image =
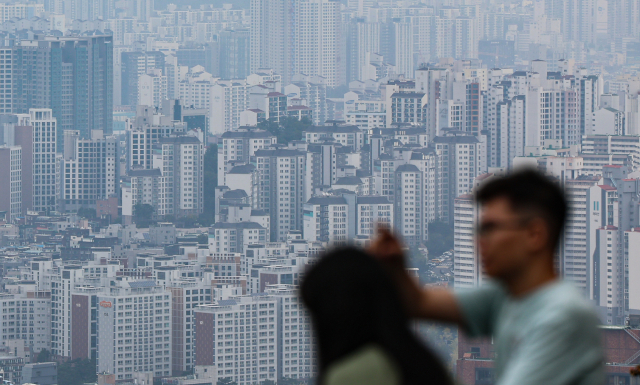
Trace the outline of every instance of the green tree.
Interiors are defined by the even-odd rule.
[[[282,377],[278,380],[277,384],[280,385],[299,385],[301,384],[301,380],[292,378],[290,377]]]
[[[83,218],[91,219],[95,219],[96,217],[96,211],[95,209],[87,208],[83,208],[85,207],[78,209],[77,214],[79,216]]]
[[[75,359],[77,360],[68,361],[62,364],[58,368],[58,383],[68,385],[81,385],[85,383],[94,383],[97,381],[96,364],[94,360],[82,359]]]
[[[305,118],[301,120],[291,117],[280,117],[280,123],[278,123],[273,120],[264,121],[258,124],[259,128],[266,130],[277,137],[277,143],[286,144],[294,140],[301,140],[304,131],[309,129],[312,125],[312,123],[309,119]]]
[[[36,362],[50,362],[51,360],[51,356],[50,351],[49,351],[46,349],[42,349],[38,354],[36,360]]]
[[[220,385],[236,385],[238,384],[234,381],[233,381],[231,377],[224,377],[226,378],[222,378],[218,379],[217,383],[215,384]]]
[[[452,371],[454,367],[458,356],[458,337],[457,328],[452,328],[448,325],[444,325],[434,322],[424,322],[419,325],[419,334],[425,338],[440,357],[445,365]]]
[[[197,240],[198,244],[207,245],[208,243],[208,234],[200,234],[197,236]]]
[[[453,234],[453,225],[438,221],[430,222],[428,227],[429,233],[429,239],[426,245],[428,250],[430,259],[441,255],[445,252],[453,249],[454,245]]]
[[[134,205],[134,211],[133,215],[134,217],[134,221],[138,227],[148,227],[152,222],[154,210],[154,207],[148,204],[139,204]]]
[[[275,382],[271,380],[265,380],[261,382],[260,385],[276,385],[276,382]]]

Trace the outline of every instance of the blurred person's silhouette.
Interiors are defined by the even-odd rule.
[[[406,271],[401,243],[388,231],[382,229],[369,250],[391,273],[401,296],[405,310],[410,317],[438,320],[457,324],[470,336],[492,336],[495,349],[495,372],[497,385],[598,385],[604,384],[603,355],[598,329],[599,321],[594,311],[576,288],[560,279],[555,271],[554,258],[556,247],[560,240],[567,212],[567,204],[562,190],[554,183],[535,171],[521,171],[488,182],[477,191],[476,198],[481,205],[480,222],[477,230],[478,244],[484,271],[491,279],[479,288],[453,292],[445,289],[422,289]]]
[[[319,364],[319,385],[388,385],[411,384],[451,384],[446,370],[432,353],[423,346],[413,334],[409,327],[410,322],[402,306],[402,302],[391,278],[380,263],[363,251],[353,248],[336,250],[326,255],[306,275],[301,286],[301,296],[311,315],[318,342]]]

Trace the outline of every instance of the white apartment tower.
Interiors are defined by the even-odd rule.
[[[196,342],[195,365],[214,365],[217,372],[217,378],[230,378],[239,385],[250,385],[268,380],[275,381],[282,375],[278,372],[278,330],[277,299],[268,295],[238,296],[227,300],[220,300],[214,305],[201,305],[195,311],[195,328]]]
[[[312,332],[310,315],[302,303],[296,286],[290,285],[267,285],[266,293],[274,297],[277,302],[277,321],[279,348],[277,354],[278,371],[281,377],[287,377],[296,379],[313,378],[317,375],[318,362],[316,346],[317,342]]]
[[[293,75],[301,73],[326,77],[328,87],[334,87],[344,83],[345,61],[342,57],[340,2],[327,0],[251,0],[251,71],[255,72],[261,68],[270,68],[281,75],[285,84],[291,83]]]
[[[71,328],[72,322],[71,315],[72,297],[71,293],[74,288],[83,281],[83,268],[79,265],[66,265],[52,275],[51,285],[52,305],[51,315],[52,331],[51,352],[54,357],[65,358],[72,358],[72,353]]]
[[[40,291],[36,290],[32,291],[27,288],[20,288],[18,293],[6,294],[0,294],[0,311],[3,315],[3,326],[0,330],[0,341],[3,345],[10,340],[23,340],[26,347],[29,347],[33,356],[44,349],[51,350],[51,293],[48,291]]]
[[[168,95],[167,76],[162,75],[162,70],[158,69],[154,69],[145,74],[141,75],[138,80],[138,105],[141,105],[157,107],[161,107],[164,100],[168,99]]]
[[[52,115],[52,109],[30,109],[28,120],[33,129],[33,210],[38,211],[48,211],[56,209],[56,199],[57,195],[56,186],[56,131],[57,121]]]
[[[340,3],[332,0],[304,0],[299,2],[299,15],[296,34],[297,42],[296,51],[295,74],[300,73],[325,77],[327,87],[335,87],[345,82],[345,61],[342,54],[342,47],[341,43],[342,29]]]
[[[478,218],[478,207],[471,194],[465,194],[454,199],[454,287],[459,288],[470,288],[479,286],[482,280],[481,265],[478,256],[477,243],[475,237],[475,228]]]
[[[289,230],[301,230],[303,221],[303,205],[306,200],[305,194],[306,160],[306,154],[300,151],[291,149],[266,149],[256,151],[255,157],[258,169],[258,196],[256,200],[257,208],[265,210],[270,214],[270,241],[284,241]]]
[[[159,287],[154,280],[143,280],[137,281],[124,278],[113,281],[107,292],[98,296],[99,307],[97,313],[97,372],[106,372],[115,374],[117,380],[131,379],[135,372],[153,372],[154,377],[165,377],[171,375],[172,358],[171,335],[172,326],[171,319],[171,292]]]
[[[240,125],[240,114],[248,108],[248,102],[249,104],[247,85],[245,80],[220,80],[211,88],[210,117],[210,134],[221,134],[225,132],[237,129]]]
[[[74,211],[82,207],[94,207],[97,199],[106,199],[116,193],[116,181],[118,149],[118,142],[115,137],[104,137],[102,131],[96,130],[91,131],[91,139],[80,139],[79,131],[71,131],[67,130],[64,134],[64,151],[62,165],[62,176],[59,207],[64,211]]]
[[[439,136],[434,139],[434,143],[438,158],[437,168],[436,205],[436,215],[442,221],[449,223],[453,220],[454,198],[469,193],[473,188],[474,179],[485,171],[485,165],[481,164],[483,145],[476,137],[468,135]]]
[[[173,375],[181,375],[183,372],[192,370],[195,365],[194,357],[195,349],[195,335],[194,331],[195,317],[195,311],[199,305],[212,303],[212,290],[211,285],[206,285],[204,281],[193,279],[189,280],[177,280],[167,284],[167,290],[171,292],[172,305],[171,312],[172,327],[171,331],[172,335],[172,371]]]
[[[254,156],[257,151],[268,147],[277,142],[276,137],[264,130],[246,130],[242,129],[240,130],[228,131],[222,134],[219,140],[218,159],[218,186],[222,186],[226,185],[226,176],[233,166],[245,164],[250,162],[250,157]]]
[[[569,211],[567,217],[561,251],[562,271],[564,277],[573,281],[577,288],[583,291],[585,295],[589,295],[590,288],[589,284],[590,280],[591,271],[593,267],[588,257],[588,238],[587,234],[588,228],[587,224],[588,196],[590,189],[595,186],[601,181],[600,177],[581,176],[574,179],[568,179],[564,183]]]
[[[348,206],[346,200],[342,197],[329,196],[325,197],[314,197],[304,204],[303,234],[305,240],[312,242],[322,242],[330,244],[334,246],[346,246],[348,239]]]
[[[165,188],[165,198],[171,197],[172,202],[167,201],[167,214],[179,217],[190,215],[198,215],[202,212],[204,204],[203,188],[204,182],[204,147],[201,141],[195,136],[181,135],[182,136],[161,137],[157,146],[161,153],[161,158],[157,162],[164,178]]]

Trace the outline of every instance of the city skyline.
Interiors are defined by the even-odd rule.
[[[278,0],[162,2],[158,0],[17,0],[0,4],[0,314],[0,367],[10,383],[175,384],[312,384],[320,367],[312,321],[296,294],[305,273],[327,249],[343,246],[369,247],[378,226],[390,227],[406,244],[412,270],[421,284],[470,289],[486,283],[475,231],[483,208],[474,201],[475,191],[485,183],[518,169],[535,168],[563,187],[571,209],[557,251],[556,269],[596,308],[606,334],[628,333],[628,348],[610,348],[609,382],[630,380],[627,368],[640,362],[640,203],[640,0]],[[463,384],[492,384],[493,372],[487,347],[447,327],[416,324],[415,331],[433,343]]]

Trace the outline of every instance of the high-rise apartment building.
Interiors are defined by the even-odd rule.
[[[52,323],[51,352],[54,357],[66,359],[73,357],[72,344],[72,318],[73,314],[69,311],[72,305],[72,299],[71,290],[83,281],[83,271],[81,265],[66,265],[51,275],[51,292],[52,300],[51,321]],[[86,357],[87,352],[83,350],[82,356]]]
[[[250,244],[258,244],[267,242],[268,236],[267,229],[258,223],[250,221],[242,221],[240,222],[217,222],[210,228],[209,239],[209,249],[216,253],[244,253]]]
[[[454,199],[454,286],[457,288],[462,287],[466,287],[470,288],[480,286],[482,279],[481,265],[478,256],[477,244],[474,233],[476,224],[478,219],[478,206],[471,194],[465,194]]]
[[[356,212],[357,216],[356,225],[357,226],[356,235],[362,236],[374,237],[377,226],[386,225],[393,229],[394,208],[393,204],[385,197],[379,196],[359,196],[356,198],[357,204],[357,208]]]
[[[342,197],[330,197],[314,197],[308,200],[304,205],[303,235],[305,240],[313,242],[318,241],[327,243],[337,246],[345,246],[349,238],[348,229],[348,221],[347,216],[349,215],[347,201]]]
[[[250,75],[250,31],[247,29],[227,29],[222,31],[218,34],[219,54],[219,58],[220,62],[219,66],[220,76],[223,79],[243,79]]]
[[[95,207],[96,200],[105,199],[116,194],[116,180],[118,172],[119,141],[114,137],[104,137],[102,131],[94,130],[90,139],[80,139],[79,131],[65,131],[65,138],[61,180],[60,200],[59,204],[61,211],[76,211],[81,208]]]
[[[196,136],[182,135],[160,138],[157,147],[161,154],[161,159],[158,164],[164,178],[165,188],[165,201],[167,208],[166,214],[179,217],[202,214],[204,202],[204,147],[201,141]]]
[[[121,55],[121,66],[122,70],[121,81],[121,104],[134,106],[138,104],[138,83],[139,79],[142,75],[147,74],[150,70],[157,69],[164,70],[165,66],[165,54],[159,51],[136,51],[134,52],[123,52]]]
[[[172,337],[172,371],[173,375],[180,375],[186,371],[192,370],[195,365],[195,312],[199,305],[209,304],[212,303],[212,290],[211,285],[205,285],[203,281],[187,280],[176,280],[167,284],[167,290],[171,292],[171,298],[172,302],[171,309],[172,317],[171,315],[172,325],[171,329]]]
[[[302,230],[303,215],[303,205],[305,201],[306,153],[292,149],[264,149],[256,151],[255,158],[258,170],[258,188],[256,202],[258,209],[266,210],[270,216],[270,241],[281,241],[285,240],[290,230]]]
[[[268,380],[275,381],[281,376],[277,369],[279,340],[278,329],[277,299],[271,296],[261,295],[235,297],[231,299],[219,301],[214,305],[201,305],[195,311],[195,365],[216,365],[217,378],[230,378],[240,385],[247,385]],[[295,325],[296,333],[299,324],[291,324],[290,329]]]
[[[122,213],[124,218],[131,217],[134,213],[134,207],[138,204],[147,204],[154,207],[154,213],[158,216],[162,217],[170,212],[168,198],[164,197],[167,193],[165,179],[160,169],[132,169],[128,171],[126,176],[122,177],[120,189],[121,191]],[[170,202],[173,203],[173,198]]]
[[[395,198],[394,223],[396,229],[402,237],[408,244],[413,246],[419,244],[426,239],[425,235],[428,234],[425,228],[426,224],[424,211],[426,206],[423,200],[425,187],[424,174],[419,168],[412,164],[405,164],[396,168],[394,177],[395,193]]]
[[[583,154],[604,155],[613,154],[630,156],[631,160],[631,164],[634,169],[640,169],[640,137],[636,136],[610,135],[586,135],[582,137],[581,148]],[[592,170],[596,172],[600,170]]]
[[[317,374],[318,366],[317,347],[317,340],[312,332],[310,315],[302,303],[296,287],[291,285],[273,285],[266,288],[265,292],[276,299],[277,317],[277,332],[278,348],[277,371],[281,377],[286,377],[295,379],[314,378]]]
[[[227,131],[234,130],[240,126],[240,114],[248,108],[248,93],[246,81],[242,79],[238,80],[221,80],[212,86],[211,92],[210,113],[210,134],[221,134]]]
[[[345,83],[345,66],[346,62],[343,57],[342,48],[342,29],[340,3],[332,0],[306,0],[299,2],[298,15],[296,22],[296,42],[295,71],[292,75],[299,73],[322,76],[326,79],[327,86],[335,87]]]
[[[110,19],[115,17],[116,7],[114,1],[104,0],[64,0],[63,5],[65,15],[68,19],[73,20],[77,19],[82,20]]]
[[[12,87],[13,80],[13,76],[7,76],[6,73],[4,78],[0,80],[0,113],[7,114],[13,113],[13,91]],[[9,67],[8,74],[12,74],[13,50],[12,46],[2,46],[0,49],[0,59],[5,63],[4,65]],[[15,42],[9,41],[8,43],[12,45]]]
[[[218,378],[229,378],[241,385],[247,385],[283,377],[298,379],[312,378],[317,375],[318,364],[315,346],[316,341],[311,328],[310,315],[304,308],[298,296],[296,286],[285,284],[265,286],[265,293],[248,296],[239,296],[220,301],[216,304],[199,306],[195,311],[196,352],[195,359],[197,365],[215,365]]]
[[[597,176],[580,176],[576,178],[568,179],[564,182],[564,186],[569,207],[561,249],[561,267],[564,277],[573,281],[577,288],[583,291],[585,295],[589,294],[590,288],[589,284],[590,280],[591,271],[593,267],[588,258],[587,215],[589,201],[588,196],[589,190],[593,187],[597,185],[601,178]]]
[[[227,185],[226,178],[226,174],[236,165],[240,165],[249,163],[252,156],[254,156],[257,150],[264,149],[277,142],[276,137],[267,131],[259,130],[238,130],[236,131],[228,131],[221,135],[219,143],[218,154],[218,185],[221,186]]]
[[[350,21],[348,27],[346,43],[347,51],[346,63],[347,75],[347,82],[358,80],[362,81],[366,80],[365,71],[365,66],[369,65],[371,60],[371,54],[380,53],[380,23],[369,23],[363,18],[355,18]]]
[[[381,38],[380,47],[380,53],[387,62],[395,66],[395,72],[408,78],[413,78],[414,74],[414,61],[413,52],[414,44],[413,40],[414,36],[411,23],[400,19],[392,19],[381,25],[380,34]]]
[[[5,181],[0,184],[0,211],[5,211],[6,215],[5,219],[9,222],[22,215],[22,148],[19,146],[0,146],[0,162],[3,166],[0,170],[0,180]]]
[[[166,377],[171,375],[172,361],[171,333],[172,329],[172,293],[161,287],[153,280],[131,280],[126,277],[119,277],[109,286],[109,291],[98,295],[97,326],[98,345],[97,350],[97,371],[113,373],[119,381],[132,378],[135,372],[153,372],[153,377]]]
[[[17,41],[13,47],[12,80],[13,113],[26,113],[32,108],[49,108],[57,122],[57,151],[63,151],[63,130],[78,130],[82,138],[90,138],[90,130],[101,130],[106,134],[112,133],[113,99],[113,50],[112,37],[101,35],[58,37],[36,35],[36,39]]]
[[[153,146],[159,142],[160,138],[176,133],[185,131],[185,125],[183,122],[175,121],[168,117],[157,113],[154,107],[148,106],[138,106],[135,120],[127,125],[125,133],[126,147],[126,152],[125,154],[127,171],[133,168],[140,168],[149,169],[153,168],[152,157]]]
[[[31,209],[38,211],[43,211],[48,212],[56,209],[56,200],[57,196],[56,185],[56,180],[57,176],[56,169],[56,145],[58,137],[57,120],[54,116],[51,109],[29,109],[28,123],[32,128],[33,135],[32,150],[32,164],[33,168],[32,175],[32,204]]]
[[[437,217],[442,221],[449,223],[453,220],[454,198],[467,194],[472,190],[474,179],[485,171],[486,166],[481,163],[481,153],[484,149],[482,143],[474,136],[452,134],[454,135],[436,137],[433,142],[438,154],[436,198]]]
[[[32,290],[30,287],[25,286],[18,288],[18,292],[12,293],[3,293],[0,297],[0,310],[5,318],[3,326],[0,330],[0,342],[4,345],[11,340],[23,340],[26,347],[30,347],[32,355],[35,355],[44,349],[51,350],[51,293],[47,291]]]
[[[299,73],[322,76],[326,79],[328,87],[334,87],[344,83],[345,61],[342,56],[340,3],[332,0],[251,0],[251,72],[255,72],[260,68],[270,68],[281,75],[286,85],[291,81],[293,76]]]
[[[189,69],[189,70],[177,84],[177,98],[180,99],[183,104],[192,108],[209,108],[211,101],[211,90],[218,80],[209,73],[204,71],[204,67],[199,65]],[[168,78],[168,84],[171,82]]]
[[[316,125],[324,125],[327,119],[326,89],[327,87],[325,78],[318,76],[309,76],[300,74],[302,75],[294,76],[293,83],[285,87],[285,92],[288,98],[291,92],[299,94],[295,97],[302,99],[305,105],[312,109],[312,122]]]
[[[163,75],[161,70],[155,69],[156,70],[151,70],[147,73],[140,76],[138,80],[138,98],[137,105],[142,105],[160,108],[163,102],[168,99],[167,88],[167,76]]]

